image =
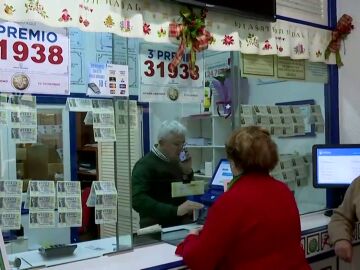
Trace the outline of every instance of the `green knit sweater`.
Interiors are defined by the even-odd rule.
[[[175,226],[183,223],[183,218],[177,217],[177,207],[187,199],[185,198],[171,198],[171,183],[174,182],[182,181],[182,171],[178,163],[170,162],[161,159],[152,152],[149,152],[135,164],[132,174],[132,202],[134,210],[138,212],[140,216],[140,226],[144,227],[156,224],[159,224],[163,227]]]

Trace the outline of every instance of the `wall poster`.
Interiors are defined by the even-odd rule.
[[[204,83],[204,76],[203,53],[197,53],[196,66],[195,74],[190,74],[188,59],[188,55],[185,54],[181,63],[171,72],[169,66],[177,51],[177,46],[165,45],[158,46],[155,50],[153,44],[142,43],[140,46],[140,91],[139,100],[146,102],[167,102],[190,103],[200,103],[202,99]]]
[[[43,94],[56,95],[70,95],[70,70],[69,66],[70,58],[70,43],[67,29],[61,28],[52,28],[40,25],[39,23],[24,23],[20,24],[12,22],[8,22],[0,21],[0,88],[2,92]]]

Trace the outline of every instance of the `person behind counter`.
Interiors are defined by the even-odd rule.
[[[155,224],[159,224],[163,227],[168,227],[192,222],[192,211],[204,207],[199,203],[186,200],[186,198],[172,198],[171,193],[171,183],[181,181],[189,181],[193,178],[192,163],[190,155],[185,152],[185,160],[180,163],[180,155],[183,150],[185,139],[186,129],[180,122],[174,121],[166,121],[162,123],[158,132],[158,144],[153,147],[151,151],[138,161],[133,168],[132,177],[132,201],[134,210],[138,212],[140,216],[140,227],[147,227]]]
[[[277,164],[278,158],[277,146],[271,139],[269,132],[261,127],[252,126],[243,128],[233,132],[226,145],[226,151],[234,177],[230,183],[228,191],[218,198],[208,212],[208,216],[202,229],[192,231],[176,249],[176,254],[183,257],[185,263],[191,270],[206,269],[223,269],[260,270],[265,269],[288,270],[310,270],[301,245],[301,235],[300,218],[298,210],[293,194],[285,184],[271,177],[269,173]]]
[[[331,243],[334,245],[334,249],[335,253],[338,257],[346,262],[351,262],[353,254],[352,241],[352,237],[356,222],[359,221],[360,215],[360,177],[357,177],[351,184],[347,190],[344,197],[342,204],[338,208],[334,210],[330,221],[328,225],[328,231]]]

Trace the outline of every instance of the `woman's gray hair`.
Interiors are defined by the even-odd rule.
[[[158,141],[162,140],[163,139],[172,134],[185,136],[187,131],[185,127],[179,122],[175,120],[171,120],[169,121],[163,121],[161,125],[158,132]]]

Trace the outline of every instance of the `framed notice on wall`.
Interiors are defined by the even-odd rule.
[[[170,69],[169,65],[172,59],[176,54],[177,50],[177,46],[159,44],[155,48],[153,44],[144,43],[140,45],[140,83],[140,100],[146,102],[169,102],[192,103],[200,103],[203,95],[204,79],[204,68],[203,53],[197,53],[197,57],[195,65],[195,73],[190,72],[188,59],[189,55],[185,54],[179,65],[173,70]]]
[[[70,67],[69,69],[70,49],[68,31],[63,28],[52,28],[41,25],[37,23],[26,23],[20,24],[12,22],[8,22],[0,21],[0,88],[2,92],[44,94],[55,95],[66,95],[70,94]]]
[[[321,83],[328,83],[328,66],[324,63],[311,62],[307,60],[294,60],[287,57],[264,56],[251,54],[242,54],[240,60],[242,64],[241,75],[243,77],[255,77],[260,78],[261,82],[258,83],[259,85],[272,83],[287,80],[316,82]],[[272,79],[263,79],[267,77]]]
[[[250,54],[243,54],[242,64],[242,68],[241,71],[243,76],[251,75],[260,76],[267,76],[274,77],[275,75],[275,59],[273,55],[262,56]]]

